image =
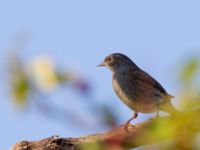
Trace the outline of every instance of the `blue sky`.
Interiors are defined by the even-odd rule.
[[[27,60],[39,55],[44,54],[48,55],[53,58],[55,62],[76,70],[83,74],[95,84],[95,91],[94,95],[100,99],[111,98],[110,102],[118,104],[123,115],[122,120],[126,120],[131,115],[131,111],[118,101],[111,87],[111,73],[105,69],[99,69],[95,66],[100,63],[106,55],[115,52],[120,52],[126,54],[142,68],[148,72],[158,80],[171,93],[175,95],[178,90],[175,84],[177,79],[176,75],[177,71],[176,65],[181,62],[186,58],[200,53],[200,23],[199,19],[200,9],[200,1],[196,0],[169,0],[165,1],[155,0],[126,0],[122,1],[118,0],[103,0],[99,1],[89,0],[80,1],[76,0],[71,1],[67,0],[50,1],[48,0],[36,0],[32,1],[22,0],[8,0],[0,2],[0,17],[1,21],[0,28],[0,69],[1,83],[3,83],[0,89],[0,116],[1,120],[0,131],[0,149],[4,150],[9,148],[13,144],[21,140],[33,140],[57,134],[63,136],[77,136],[90,133],[96,131],[93,128],[91,132],[82,132],[78,130],[73,130],[54,121],[45,118],[34,112],[22,113],[14,109],[5,86],[5,70],[9,47],[16,34],[23,33],[27,34],[30,38],[29,42],[22,52],[22,56]]]

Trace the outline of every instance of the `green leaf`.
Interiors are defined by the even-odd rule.
[[[185,65],[181,72],[180,77],[181,81],[187,84],[191,84],[194,79],[196,74],[197,74],[199,65],[199,62],[197,58],[193,58],[189,60]]]
[[[20,78],[22,79],[19,79],[16,81],[15,82],[13,85],[12,91],[16,104],[18,104],[20,106],[24,106],[26,104],[28,95],[29,88],[28,81],[24,78]]]

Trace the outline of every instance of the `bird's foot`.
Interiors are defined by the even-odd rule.
[[[131,124],[131,121],[134,119],[132,118],[130,119],[126,122],[126,123],[122,125],[124,130],[127,132],[130,132],[129,128],[135,128],[135,126]]]
[[[138,114],[139,113],[135,113],[126,123],[120,126],[121,127],[123,127],[126,132],[129,132],[128,128],[131,126],[131,127],[135,127],[135,126],[131,124],[131,122],[132,120],[137,118]]]
[[[135,126],[131,124],[125,124],[123,128],[124,128],[124,130],[128,133],[130,133],[130,128],[133,129],[131,128],[135,128]]]
[[[129,133],[131,131],[129,130],[135,128],[135,126],[130,123],[126,123],[119,126],[119,128],[121,128],[125,131]]]

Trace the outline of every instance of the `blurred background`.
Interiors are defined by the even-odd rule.
[[[93,0],[77,1],[61,0],[57,1],[39,0],[30,1],[22,0],[8,0],[0,2],[0,17],[1,21],[0,28],[0,110],[0,149],[4,150],[8,149],[15,143],[22,140],[36,140],[54,135],[59,135],[65,137],[74,137],[104,131],[123,123],[132,116],[133,112],[120,102],[112,89],[111,78],[111,73],[108,69],[96,67],[109,53],[119,52],[128,55],[136,64],[156,78],[170,94],[174,95],[176,98],[173,102],[176,107],[182,111],[190,109],[197,104],[195,100],[199,95],[199,82],[200,32],[199,9],[200,1],[196,0],[170,0],[166,1],[154,0],[150,1],[146,0],[135,1],[131,0],[121,1],[111,0],[91,1]],[[140,122],[154,116],[154,114],[139,114],[138,119],[134,120],[133,123]],[[191,102],[193,98],[194,103]]]

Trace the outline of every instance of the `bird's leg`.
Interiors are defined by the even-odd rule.
[[[160,117],[159,114],[159,107],[156,111],[156,116],[153,118],[149,118],[149,121],[153,121],[152,120]]]
[[[130,123],[133,119],[137,118],[138,114],[138,112],[135,112],[133,116],[124,124],[124,128],[126,132],[129,132],[128,127]]]
[[[160,117],[159,114],[159,107],[156,112],[156,118]]]
[[[132,120],[137,118],[138,116],[138,112],[135,112],[133,116],[125,123],[125,126],[129,125]]]

